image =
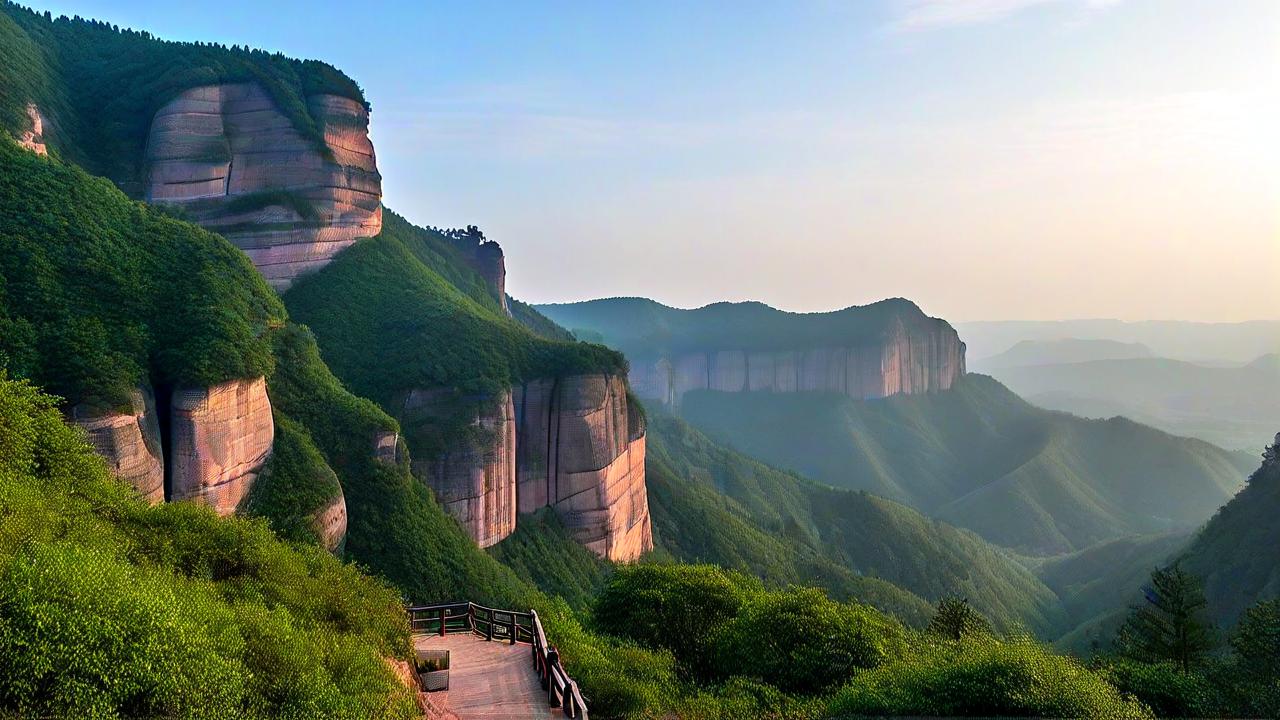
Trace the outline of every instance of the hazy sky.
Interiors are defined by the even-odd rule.
[[[724,299],[758,299],[792,310],[830,309],[892,296],[912,297],[928,312],[955,320],[1096,317],[1232,320],[1280,317],[1280,1],[1266,0],[799,0],[773,2],[479,2],[435,3],[119,0],[59,0],[34,6],[150,30],[164,37],[247,44],[332,62],[361,82],[374,108],[373,129],[387,205],[422,225],[479,225],[506,249],[509,291],[536,303],[637,294],[686,307]]]

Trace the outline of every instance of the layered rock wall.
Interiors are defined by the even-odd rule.
[[[910,329],[895,319],[877,341],[853,347],[835,347],[773,351],[721,350],[650,359],[632,358],[629,382],[637,395],[678,407],[684,392],[706,389],[727,392],[765,391],[776,392],[821,391],[844,394],[857,399],[875,399],[897,394],[921,394],[949,389],[965,371],[964,345],[949,326],[926,331]]]
[[[315,140],[303,136],[258,82],[201,86],[189,89],[161,108],[153,119],[147,146],[147,201],[180,204],[192,220],[219,233],[241,248],[276,289],[286,289],[298,275],[323,266],[338,252],[360,238],[375,235],[381,230],[381,190],[374,149],[368,137],[368,113],[356,100],[325,94],[307,97],[307,110],[323,134],[323,148]]]
[[[447,512],[457,519],[480,547],[489,547],[514,532],[516,525],[516,426],[511,392],[505,392],[494,398],[482,399],[465,440],[450,447],[429,460],[412,459],[414,474],[426,480]],[[403,415],[411,425],[431,416],[439,406],[450,401],[447,393],[436,391],[413,391],[405,398]]]
[[[136,390],[132,395],[130,411],[122,413],[92,411],[80,405],[71,410],[70,421],[85,430],[96,452],[103,457],[114,474],[131,484],[151,504],[165,501],[165,472],[160,431],[152,389],[143,387]]]
[[[631,561],[653,547],[644,475],[644,428],[635,409],[628,407],[625,381],[618,376],[600,374],[536,380],[518,387],[515,394],[517,425],[517,505],[522,514],[549,505],[555,509],[576,540],[603,557],[617,561]]]
[[[339,488],[339,494],[311,515],[311,525],[319,537],[322,546],[331,552],[340,554],[345,541],[348,522],[347,509],[344,495]]]
[[[169,465],[171,500],[192,500],[209,506],[222,516],[235,512],[270,455],[274,438],[272,412],[263,377],[249,380],[234,380],[210,387],[175,390],[172,397]]]

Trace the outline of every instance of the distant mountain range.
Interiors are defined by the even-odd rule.
[[[1173,433],[1201,438],[1227,448],[1259,452],[1280,426],[1280,355],[1266,355],[1239,367],[1210,367],[1184,361],[1150,357],[1033,363],[1016,366],[1008,363],[1018,357],[1049,359],[1049,354],[1010,351],[978,364],[1011,389],[1034,404],[1087,417],[1104,418],[1120,415]]]
[[[1280,352],[1280,320],[1265,320],[1234,323],[1208,323],[1177,321],[1155,321],[1127,322],[1111,319],[1091,320],[1037,321],[981,321],[956,323],[955,326],[968,347],[970,359],[978,362],[1004,352],[1021,341],[1055,341],[1070,338],[1084,338],[1143,344],[1156,356],[1196,362],[1246,363],[1266,354]]]
[[[999,368],[1083,362],[1098,360],[1118,360],[1155,357],[1150,348],[1140,343],[1128,343],[1111,340],[1070,338],[1055,340],[1022,340],[1007,350],[994,356],[970,362],[970,370],[986,372]]]

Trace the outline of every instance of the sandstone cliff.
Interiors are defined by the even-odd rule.
[[[677,357],[634,361],[628,378],[637,395],[678,406],[682,395],[688,391],[704,389],[729,392],[763,391],[780,392],[816,391],[835,392],[859,399],[875,399],[897,394],[919,394],[947,390],[964,371],[963,345],[954,333],[908,333],[899,323],[880,340],[859,346],[779,351],[726,350],[685,354]]]
[[[517,442],[514,411],[510,391],[497,397],[482,400],[469,428],[452,445],[429,460],[412,459],[414,474],[427,481],[446,510],[459,521],[480,547],[489,547],[514,532],[516,525],[516,454]],[[453,399],[445,391],[413,391],[405,397],[401,416],[409,426],[428,421]]]
[[[133,393],[130,412],[97,412],[78,405],[70,410],[70,421],[85,430],[95,450],[107,461],[109,467],[117,476],[133,485],[144,498],[153,505],[165,500],[164,464],[160,431],[153,393],[150,388],[140,388]]]
[[[515,392],[517,439],[517,506],[522,514],[548,505],[554,508],[577,540],[600,556],[616,561],[631,561],[653,547],[644,473],[644,426],[637,409],[629,406],[624,378],[601,374],[537,380],[520,385]]]
[[[32,151],[39,155],[47,155],[47,149],[44,139],[44,118],[36,105],[29,103],[25,108],[30,125],[29,129],[20,133],[17,139],[19,146]]]
[[[271,452],[274,435],[272,413],[264,378],[248,380],[234,380],[207,388],[178,389],[173,392],[169,467],[171,500],[193,500],[209,506],[222,515],[231,514],[238,508]]]
[[[193,87],[166,104],[154,116],[147,144],[147,201],[180,204],[192,220],[221,234],[243,250],[275,288],[284,289],[300,274],[319,267],[359,238],[376,235],[381,227],[381,182],[372,145],[367,135],[368,113],[358,101],[330,94],[307,97],[307,109],[323,132],[323,148],[301,134],[257,82]]]
[[[311,525],[320,539],[321,545],[331,552],[341,555],[346,536],[348,521],[347,509],[344,495],[339,489],[339,494],[328,503],[317,510],[311,517]]]

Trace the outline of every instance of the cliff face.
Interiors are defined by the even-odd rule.
[[[644,428],[636,410],[628,406],[625,382],[622,377],[602,374],[538,380],[519,386],[515,392],[517,439],[517,506],[523,514],[547,505],[554,507],[576,539],[601,556],[616,561],[631,561],[653,547],[644,475]]]
[[[140,388],[133,393],[131,410],[126,413],[103,413],[90,411],[79,405],[70,411],[70,420],[85,431],[98,454],[106,460],[110,469],[119,477],[133,485],[148,502],[153,504],[165,501],[164,465],[160,432],[153,393],[150,388]]]
[[[511,392],[506,392],[482,405],[489,407],[476,414],[471,429],[472,437],[449,448],[431,460],[412,460],[415,475],[425,478],[446,510],[458,520],[480,547],[489,547],[514,532],[516,524],[516,426]],[[404,415],[410,423],[430,416],[444,393],[414,390],[404,401]]]
[[[20,133],[17,139],[19,146],[34,152],[39,155],[47,155],[47,149],[44,139],[44,118],[36,105],[29,103],[26,108],[26,112],[30,125],[29,129]]]
[[[147,142],[147,201],[180,204],[190,219],[221,234],[245,251],[274,288],[286,289],[296,276],[324,265],[333,255],[362,237],[375,236],[381,228],[381,185],[373,147],[367,135],[368,114],[360,102],[333,95],[314,95],[307,98],[308,111],[323,132],[324,149],[298,132],[258,83],[239,83],[197,87],[187,90],[161,108],[154,117]]]
[[[340,555],[345,541],[348,519],[345,497],[340,490],[338,495],[327,504],[317,510],[311,517],[311,524],[320,539],[321,545],[331,552]]]
[[[274,437],[274,426],[264,378],[250,380],[234,380],[207,388],[181,389],[173,392],[169,468],[172,500],[193,500],[209,506],[222,515],[233,514],[246,495],[270,454]]]
[[[683,354],[672,358],[633,358],[629,379],[637,395],[677,406],[685,392],[704,389],[728,392],[764,391],[777,392],[821,391],[844,394],[857,399],[873,399],[899,394],[918,394],[948,390],[965,371],[964,345],[951,327],[942,323],[929,329],[909,328],[897,319],[876,339],[853,346],[773,351],[723,350]]]

